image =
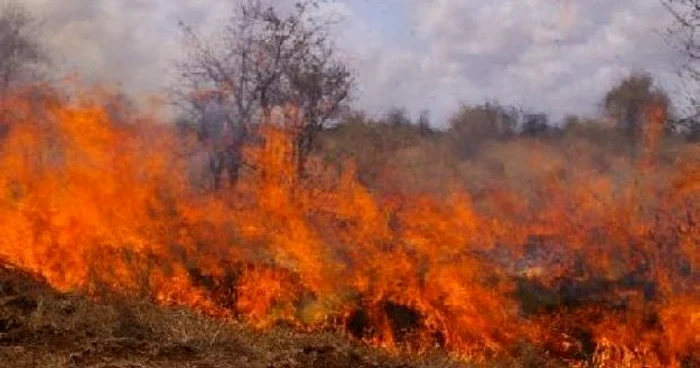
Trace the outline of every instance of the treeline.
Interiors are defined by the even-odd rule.
[[[700,141],[700,121],[692,114],[683,117],[675,111],[668,95],[656,86],[652,75],[635,73],[622,80],[601,98],[599,115],[590,117],[568,116],[562,121],[551,121],[547,115],[493,102],[463,106],[446,121],[430,122],[427,113],[415,119],[401,109],[392,109],[381,119],[368,118],[352,104],[356,85],[352,71],[339,55],[329,35],[332,23],[315,12],[321,2],[315,0],[300,1],[293,9],[281,11],[261,0],[244,0],[234,7],[231,16],[212,34],[203,34],[181,22],[183,56],[173,67],[179,77],[170,88],[169,98],[177,115],[176,124],[184,132],[193,133],[197,138],[207,162],[205,166],[213,189],[235,184],[246,164],[242,159],[242,146],[257,140],[256,131],[261,122],[275,121],[287,125],[295,138],[297,170],[302,175],[308,155],[329,146],[328,139],[342,140],[346,136],[351,142],[335,142],[346,151],[351,151],[349,144],[357,145],[356,151],[380,153],[379,146],[392,150],[398,147],[441,142],[459,159],[473,158],[493,143],[525,138],[568,139],[574,136],[591,140],[595,145],[608,144],[612,149],[633,154],[638,149],[653,109],[666,140]],[[51,51],[42,45],[40,28],[32,16],[19,5],[5,5],[0,15],[0,91],[42,84],[31,93],[44,94],[51,90]],[[120,93],[109,108],[123,117],[135,106],[127,94]]]
[[[382,167],[404,167],[425,182],[436,181],[448,184],[460,166],[485,164],[497,172],[532,153],[525,146],[546,147],[554,157],[564,155],[573,150],[578,150],[578,157],[573,153],[571,165],[593,155],[602,171],[623,170],[612,161],[623,160],[629,164],[641,159],[652,144],[661,158],[670,164],[674,152],[681,150],[683,145],[697,141],[700,137],[699,125],[687,125],[674,117],[669,97],[654,85],[652,76],[645,74],[633,74],[608,91],[600,103],[602,108],[598,117],[567,116],[560,122],[551,122],[546,114],[526,112],[515,107],[489,102],[478,105],[464,105],[443,124],[428,123],[426,113],[412,120],[404,109],[394,109],[381,118],[373,119],[360,112],[343,115],[337,123],[323,131],[317,145],[317,153],[332,161],[350,157],[356,161],[360,177],[367,183],[376,184]],[[522,150],[521,155],[505,152]],[[435,173],[441,166],[444,170],[439,174]],[[538,162],[532,162],[527,165],[536,166]]]
[[[423,150],[430,145],[432,151],[420,154],[431,159],[426,165],[433,166],[449,155],[452,165],[478,157],[489,147],[511,141],[536,138],[563,146],[575,139],[587,140],[596,146],[634,158],[648,147],[649,134],[653,131],[664,143],[700,140],[700,121],[692,117],[681,116],[676,112],[668,95],[657,87],[652,74],[632,73],[601,97],[599,112],[590,117],[568,116],[562,121],[552,121],[547,115],[493,102],[463,106],[446,121],[430,122],[427,112],[415,119],[400,108],[391,109],[381,118],[370,118],[352,105],[355,81],[349,68],[338,55],[327,35],[332,24],[313,16],[317,0],[301,1],[292,12],[282,13],[258,0],[246,0],[214,35],[202,35],[183,24],[188,55],[177,65],[182,77],[173,94],[182,110],[179,125],[196,134],[203,146],[208,148],[209,172],[213,188],[220,188],[226,179],[233,186],[247,166],[242,160],[241,151],[246,142],[255,142],[258,123],[273,121],[287,126],[296,139],[297,172],[303,176],[307,157],[314,152],[336,160],[340,157],[351,157],[358,162],[358,175],[369,178],[376,178],[380,161],[393,161],[392,154],[406,149]]]

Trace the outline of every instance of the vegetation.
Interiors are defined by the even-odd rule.
[[[336,57],[327,35],[328,23],[309,17],[309,10],[317,6],[315,1],[309,0],[298,2],[293,13],[285,18],[272,7],[265,7],[260,0],[245,0],[213,41],[206,42],[186,25],[182,25],[189,56],[176,66],[181,75],[180,82],[174,89],[174,96],[188,122],[195,125],[200,140],[211,147],[209,162],[215,188],[220,187],[221,176],[226,170],[231,185],[237,180],[241,164],[241,148],[254,134],[253,128],[257,122],[271,119],[275,107],[297,106],[295,121],[304,122],[295,128],[297,166],[301,172],[316,135],[328,120],[335,117],[349,98],[353,80],[346,66]]]
[[[412,361],[355,343],[335,333],[323,332],[312,334],[299,333],[280,327],[265,331],[258,331],[225,320],[209,319],[183,308],[164,308],[138,301],[120,299],[98,305],[82,295],[57,294],[34,276],[4,265],[0,269],[0,356],[4,367],[90,367],[101,366],[124,367],[136,366],[159,367],[361,367],[462,367],[469,368],[440,353]]]
[[[647,74],[632,74],[602,97],[600,117],[567,117],[564,122],[550,122],[547,116],[492,102],[461,107],[442,130],[429,124],[425,113],[415,121],[399,108],[376,120],[346,107],[353,80],[325,36],[326,25],[306,18],[314,2],[302,2],[286,17],[254,0],[244,2],[234,19],[209,43],[183,25],[191,55],[176,67],[183,75],[172,96],[182,109],[178,124],[164,122],[129,104],[125,95],[106,89],[67,86],[22,76],[0,99],[0,232],[0,357],[18,366],[94,366],[99,364],[165,366],[454,366],[691,367],[700,364],[698,264],[700,251],[700,145],[688,119],[675,117],[669,98]],[[10,42],[8,54],[33,65],[39,52],[19,52],[34,42]],[[6,36],[23,35],[14,27]]]

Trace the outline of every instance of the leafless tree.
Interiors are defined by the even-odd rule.
[[[697,32],[700,25],[700,0],[661,0],[662,3],[674,18],[675,22],[667,30],[667,35],[673,36],[673,44],[685,50],[687,56],[693,59],[700,59],[700,40],[697,39]]]
[[[40,45],[38,37],[36,33],[38,24],[28,11],[15,3],[8,3],[0,8],[0,89],[4,94],[9,88],[37,80],[41,72],[41,67],[45,65],[48,60],[47,56]]]
[[[209,146],[209,161],[215,187],[219,187],[225,173],[232,184],[237,180],[242,164],[241,147],[254,133],[256,124],[270,117],[271,110],[276,106],[295,105],[302,113],[303,123],[295,127],[297,164],[299,172],[303,171],[304,163],[313,146],[314,137],[327,121],[333,118],[350,96],[353,79],[348,69],[338,58],[328,36],[329,22],[311,17],[313,8],[319,6],[315,0],[307,0],[297,3],[291,14],[282,16],[273,6],[264,6],[261,0],[243,0],[225,26],[210,39],[204,39],[186,24],[181,24],[185,37],[186,57],[176,65],[180,80],[173,90],[173,96],[188,120],[195,124],[200,140]]]
[[[700,40],[698,36],[700,29],[700,0],[660,0],[673,17],[674,21],[668,28],[664,35],[668,43],[682,53],[685,57],[685,62],[681,71],[686,89],[686,97],[691,107],[691,111],[674,120],[675,130],[684,132],[692,139],[700,139],[700,101],[697,96],[700,85]]]
[[[46,73],[49,62],[48,54],[42,46],[40,40],[40,24],[25,8],[15,2],[6,2],[0,6],[0,100],[4,101],[9,98],[21,97],[27,102],[34,104],[32,109],[33,113],[41,112],[44,107],[57,97],[56,91],[45,83],[39,83],[46,81]],[[11,104],[0,103],[0,138],[4,136],[13,122],[21,121],[22,110],[12,108]]]

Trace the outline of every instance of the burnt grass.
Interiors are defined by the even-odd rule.
[[[96,302],[84,296],[60,293],[50,288],[36,276],[0,263],[0,366],[4,368],[25,367],[102,367],[106,368],[165,367],[210,368],[219,367],[330,367],[493,367],[553,367],[558,365],[525,347],[520,357],[486,364],[472,364],[452,359],[439,350],[420,356],[390,352],[368,346],[348,336],[333,332],[304,333],[282,326],[263,331],[255,330],[235,322],[205,317],[184,309],[166,308],[147,303],[113,299]],[[385,308],[392,309],[409,321],[418,317],[398,306],[389,305]]]

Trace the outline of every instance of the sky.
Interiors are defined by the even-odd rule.
[[[648,71],[673,95],[679,89],[676,74],[683,57],[670,48],[659,34],[670,24],[671,18],[658,0],[329,0],[322,11],[338,20],[333,31],[334,42],[356,75],[358,84],[353,104],[373,115],[379,115],[393,107],[405,107],[412,116],[429,109],[434,124],[441,125],[462,103],[474,104],[493,100],[551,114],[555,120],[569,113],[592,115],[599,112],[599,102],[606,91],[632,71]],[[137,95],[157,95],[173,81],[172,65],[182,54],[177,23],[182,20],[203,33],[211,32],[226,19],[235,0],[16,0],[28,7],[42,22],[46,44],[54,50],[61,71],[79,71],[87,79],[120,84],[128,91]],[[284,7],[293,0],[273,0],[273,4]]]

